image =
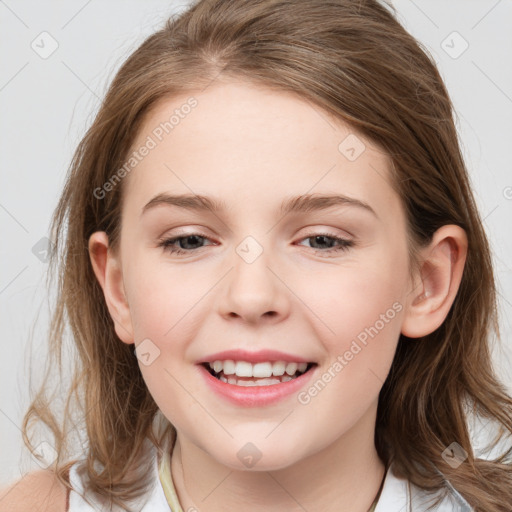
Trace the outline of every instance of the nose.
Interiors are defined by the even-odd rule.
[[[289,315],[289,289],[278,274],[277,269],[271,268],[265,251],[252,261],[236,256],[234,265],[230,270],[227,277],[228,282],[220,299],[220,313],[228,318],[238,318],[248,323],[269,322],[280,322]]]

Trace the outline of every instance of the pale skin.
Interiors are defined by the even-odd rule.
[[[383,480],[385,467],[377,454],[373,441],[379,392],[390,369],[400,333],[415,339],[434,331],[446,318],[460,283],[467,251],[466,233],[456,225],[443,226],[420,252],[423,263],[420,271],[410,278],[405,211],[390,183],[390,160],[384,152],[356,133],[367,148],[352,162],[337,147],[354,129],[297,96],[238,81],[217,81],[204,90],[165,99],[149,113],[132,147],[139,148],[155,128],[193,95],[198,106],[153,148],[123,182],[125,196],[119,254],[111,252],[105,232],[94,232],[89,241],[91,261],[121,342],[137,345],[148,337],[161,353],[149,367],[138,362],[149,391],[178,434],[171,464],[173,478],[183,510],[194,507],[202,512],[234,510],[279,512],[283,511],[367,512]],[[210,391],[199,374],[196,362],[211,353],[233,348],[282,350],[318,363],[320,376],[366,327],[373,325],[395,302],[403,306],[368,343],[306,406],[298,402],[296,395],[270,406],[251,408],[237,407]],[[368,204],[374,211],[348,204],[312,212],[280,215],[277,209],[285,198],[305,194],[342,194]],[[199,194],[225,201],[226,212],[194,212],[163,204],[142,212],[145,205],[157,194]],[[262,247],[262,254],[249,265],[235,250],[250,235]],[[249,441],[257,446],[263,457],[250,470],[240,462],[237,453]],[[173,244],[188,254],[178,256],[158,246],[159,240],[194,234],[204,238]],[[325,252],[338,244],[313,238],[324,233],[354,242],[344,250]]]

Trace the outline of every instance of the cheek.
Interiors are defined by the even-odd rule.
[[[317,329],[316,336],[321,341],[326,356],[315,379],[307,389],[298,396],[299,403],[304,404],[310,417],[322,418],[327,417],[325,435],[336,435],[351,428],[378,397],[391,367],[400,333],[403,308],[400,282],[390,283],[389,279],[378,279],[378,274],[360,273],[353,271],[336,282],[326,281],[323,293],[316,296],[316,305],[310,309],[320,312],[321,322],[316,321]]]
[[[368,258],[364,261],[354,261],[347,265],[341,264],[328,272],[315,274],[315,279],[299,278],[297,283],[302,285],[296,288],[297,294],[303,298],[309,310],[315,313],[323,327],[321,333],[323,339],[342,340],[355,337],[366,328],[378,322],[378,326],[382,327],[379,321],[382,315],[386,315],[386,326],[392,321],[396,323],[398,310],[403,309],[404,293],[407,281],[407,267],[405,258],[395,258],[390,254],[375,258]]]
[[[164,340],[171,337],[175,332],[177,328],[182,329],[186,323],[186,319],[181,320],[199,299],[204,291],[193,275],[185,277],[182,269],[177,266],[173,268],[166,263],[162,255],[158,261],[145,257],[142,250],[137,254],[134,250],[134,255],[127,273],[127,289],[131,316],[136,340],[147,337],[153,337],[157,340]]]
[[[184,279],[183,272],[173,271],[165,264],[154,265],[154,261],[152,265],[140,265],[138,270],[133,265],[129,283],[129,303],[136,344],[141,343],[140,354],[149,353],[148,362],[144,363],[141,355],[139,365],[142,376],[154,400],[167,417],[176,419],[171,415],[182,412],[194,406],[195,401],[189,393],[184,391],[180,383],[188,379],[189,375],[183,373],[184,369],[182,362],[186,354],[187,342],[194,335],[190,320],[195,314],[193,307],[199,300],[197,288],[190,279]],[[187,389],[193,394],[193,387],[188,384]],[[145,349],[141,351],[143,342]]]
[[[307,304],[310,324],[316,326],[316,337],[321,341],[326,356],[324,366],[332,373],[325,378],[336,383],[331,386],[339,393],[338,398],[333,395],[334,400],[360,400],[364,402],[378,394],[392,363],[400,334],[408,272],[406,252],[380,252],[379,258],[373,256],[346,266],[341,266],[323,277],[319,274],[308,285],[304,280],[302,289],[297,291]],[[347,389],[351,390],[350,397],[345,393]],[[338,362],[335,368],[330,366]]]

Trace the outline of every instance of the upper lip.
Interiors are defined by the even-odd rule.
[[[244,361],[252,363],[267,362],[274,362],[279,361],[290,362],[307,363],[311,362],[299,356],[269,349],[251,352],[246,350],[237,349],[235,350],[227,350],[210,355],[199,361],[199,364],[208,363],[212,363],[217,360],[226,361],[224,360]]]

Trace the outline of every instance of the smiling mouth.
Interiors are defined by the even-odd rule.
[[[250,377],[240,376],[235,373],[233,373],[226,375],[223,370],[217,372],[211,367],[209,363],[202,363],[202,366],[215,378],[225,383],[243,387],[254,386],[270,386],[287,382],[293,380],[310,371],[313,367],[317,366],[317,363],[308,363],[304,371],[297,370],[290,376],[286,371],[281,375],[275,375],[273,374],[267,377]]]

